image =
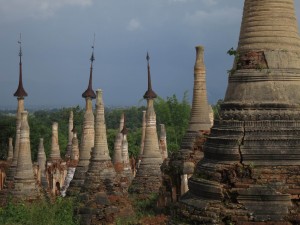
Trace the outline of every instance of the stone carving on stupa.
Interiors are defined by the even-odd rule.
[[[129,189],[130,193],[143,194],[152,194],[158,193],[161,183],[162,178],[161,175],[160,167],[162,163],[162,158],[161,153],[159,147],[156,124],[156,116],[153,104],[154,104],[154,100],[157,96],[155,92],[152,89],[149,60],[150,58],[147,52],[147,56],[148,78],[148,89],[145,93],[143,98],[147,100],[146,121],[145,136],[143,152],[141,160],[136,175],[133,180]]]
[[[21,114],[21,117],[19,151],[16,172],[14,179],[14,186],[11,190],[12,195],[13,193],[13,198],[20,200],[31,200],[39,198],[39,190],[37,186],[36,181],[34,178],[33,164],[32,164],[30,144],[30,129],[28,123],[28,112],[24,110]]]
[[[187,131],[182,140],[181,149],[168,157],[170,158],[166,160],[162,166],[164,184],[164,188],[162,188],[160,194],[162,198],[176,202],[181,195],[188,191],[188,180],[193,174],[195,166],[203,157],[203,145],[206,139],[207,134],[209,134],[212,123],[210,116],[212,110],[210,104],[208,106],[206,84],[206,68],[204,62],[204,46],[196,46],[196,58],[194,68],[194,76],[193,99],[189,124]],[[168,204],[170,202],[167,202],[162,205]]]
[[[85,174],[88,169],[89,163],[90,161],[92,148],[94,147],[94,138],[95,134],[94,127],[94,117],[92,104],[92,100],[96,98],[96,95],[92,88],[93,61],[95,60],[94,55],[94,46],[92,53],[90,60],[91,61],[90,68],[90,74],[88,87],[82,96],[86,101],[86,110],[84,116],[82,131],[81,140],[80,144],[79,161],[73,178],[68,189],[68,194],[73,195],[78,194],[80,190],[85,178]]]
[[[15,97],[17,97],[18,103],[16,117],[16,130],[15,143],[13,153],[13,157],[12,162],[7,173],[6,180],[6,185],[9,189],[13,184],[14,178],[16,171],[18,156],[19,150],[20,134],[21,118],[21,114],[24,110],[24,99],[27,95],[27,93],[24,88],[23,86],[22,63],[22,55],[23,55],[21,43],[21,33],[20,36],[20,41],[17,42],[20,44],[19,55],[19,82],[18,87],[15,93],[14,94]]]
[[[204,146],[204,158],[198,163],[194,173],[188,183],[189,190],[181,199],[177,212],[179,216],[194,224],[300,224],[300,210],[299,206],[300,186],[300,91],[300,39],[293,0],[245,0],[238,46],[235,53],[235,59],[233,67],[229,74],[228,85],[224,100],[221,105],[220,118],[215,122]]]

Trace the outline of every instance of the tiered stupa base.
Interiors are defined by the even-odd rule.
[[[79,195],[80,201],[80,205],[78,209],[77,213],[80,217],[80,224],[89,224],[93,225],[100,224],[107,224],[112,223],[123,208],[130,207],[127,205],[128,201],[126,195],[127,191],[126,189],[124,193],[120,184],[120,179],[117,175],[113,166],[110,160],[104,160],[100,161],[94,161],[90,163],[90,167],[86,175],[86,179]]]
[[[265,110],[223,111],[222,116],[223,120],[216,122],[205,145],[205,158],[198,163],[195,173],[189,181],[189,192],[180,199],[178,214],[189,221],[198,224],[217,224],[228,223],[248,225],[253,224],[276,224],[280,225],[291,224],[300,224],[300,165],[297,150],[300,146],[298,134],[300,130],[299,117],[296,110],[285,110],[282,106],[282,110]],[[292,117],[296,120],[288,120]],[[225,110],[226,105],[222,105]]]
[[[80,191],[82,186],[83,186],[86,175],[87,170],[87,166],[84,166],[78,165],[76,168],[74,176],[70,183],[69,188],[67,190],[67,196],[76,196],[78,195]]]
[[[10,191],[12,195],[14,200],[27,201],[35,200],[40,198],[41,197],[39,188],[35,180],[31,180],[19,178],[15,178],[14,184],[14,188],[11,190]]]
[[[151,194],[155,194],[159,193],[159,188],[161,187],[162,183],[162,174],[160,168],[161,163],[161,159],[157,158],[143,158],[140,164],[140,166],[134,179],[133,180],[129,189],[129,192],[133,194],[143,194],[147,195]]]

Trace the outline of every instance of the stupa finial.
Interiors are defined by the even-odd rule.
[[[83,98],[89,98],[87,97],[94,99],[96,98],[96,95],[92,88],[92,77],[93,67],[93,63],[95,60],[94,54],[95,38],[95,33],[94,35],[94,39],[93,44],[91,48],[92,48],[92,54],[90,60],[91,61],[90,68],[90,74],[88,87],[84,93],[82,95]]]
[[[22,54],[21,37],[21,32],[20,34],[20,41],[19,39],[18,43],[20,46],[19,55],[20,59],[19,66],[19,81],[18,88],[14,94],[14,96],[21,98],[25,97],[26,95],[27,97],[27,94],[23,86],[22,77]]]
[[[151,77],[150,70],[150,62],[149,64],[150,57],[148,51],[147,53],[146,60],[147,60],[148,76],[148,89],[145,93],[143,97],[146,99],[152,99],[157,97],[157,95],[152,89]]]

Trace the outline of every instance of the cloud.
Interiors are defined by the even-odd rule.
[[[127,30],[131,31],[135,31],[136,30],[141,29],[141,27],[142,27],[140,22],[136,19],[131,19],[128,24],[127,26]]]
[[[0,0],[0,15],[4,16],[7,20],[18,20],[26,18],[47,18],[51,16],[55,15],[56,11],[66,6],[80,6],[82,7],[91,5],[93,0],[25,0],[27,1],[21,0]]]

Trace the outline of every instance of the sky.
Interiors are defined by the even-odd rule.
[[[213,105],[219,99],[223,99],[227,86],[228,70],[232,68],[233,58],[225,53],[231,48],[237,48],[239,32],[242,16],[243,0],[102,0],[0,0],[0,108],[15,108],[17,100],[13,95],[17,88],[19,72],[18,43],[20,33],[22,34],[23,66],[23,83],[28,95],[25,100],[25,108],[36,107],[67,107],[85,104],[81,94],[86,90],[88,83],[91,52],[95,33],[95,57],[93,75],[93,89],[102,89],[105,106],[138,106],[143,104],[142,97],[147,88],[147,68],[146,53],[149,52],[153,90],[161,97],[165,98],[174,94],[181,100],[186,90],[191,102],[193,90],[193,68],[195,61],[195,46],[203,45],[205,49],[205,56],[208,102]],[[296,0],[295,4],[299,25],[300,11],[300,1]]]

